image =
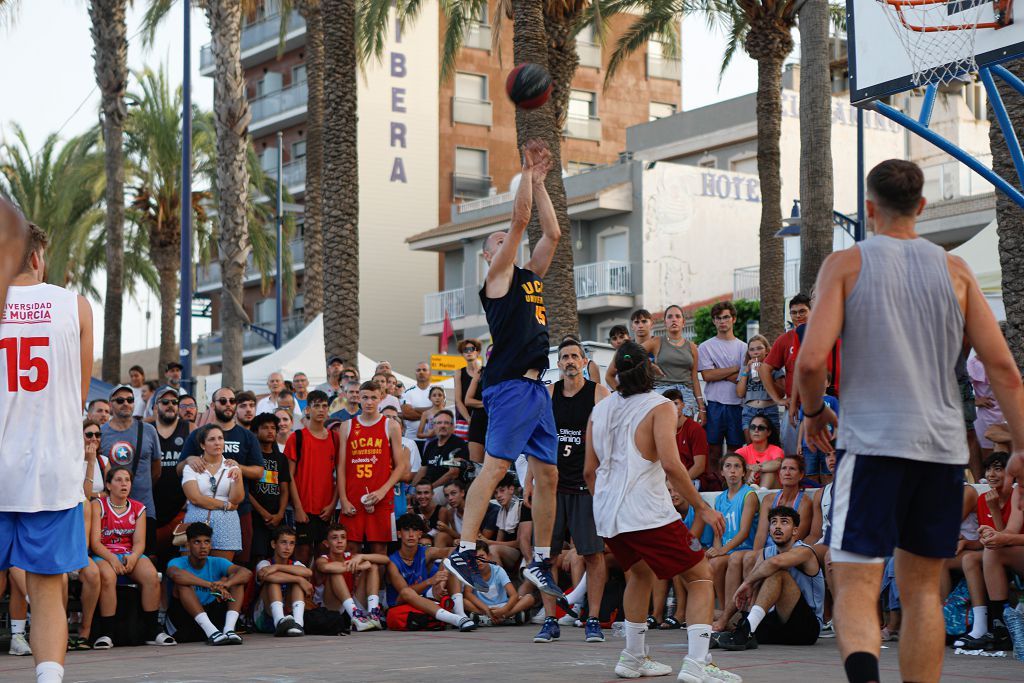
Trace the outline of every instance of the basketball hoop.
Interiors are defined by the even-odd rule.
[[[908,55],[913,69],[911,79],[915,86],[946,83],[956,80],[965,74],[979,71],[976,60],[975,41],[978,30],[997,30],[1012,24],[1012,0],[876,0],[885,6],[885,14]],[[985,11],[991,5],[991,12]]]

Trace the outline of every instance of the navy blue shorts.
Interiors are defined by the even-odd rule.
[[[705,429],[709,445],[720,445],[724,439],[732,449],[741,447],[745,442],[742,425],[742,418],[743,408],[741,404],[729,405],[713,401],[707,401],[707,421]]]
[[[889,557],[897,547],[918,556],[934,558],[954,558],[961,524],[964,466],[940,464],[886,456],[859,456],[838,450],[828,542],[831,548],[871,557]]]
[[[488,417],[488,425],[485,440],[486,453],[497,458],[513,462],[523,453],[548,464],[557,465],[557,438],[551,404],[551,400],[545,385],[539,381],[524,378],[507,380],[484,389],[482,398]]]
[[[83,568],[88,562],[84,522],[83,504],[72,508],[59,511],[21,512],[0,512],[0,571],[13,566],[35,574],[52,575],[68,573]]]

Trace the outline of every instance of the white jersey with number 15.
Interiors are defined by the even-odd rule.
[[[0,320],[0,478],[0,511],[28,512],[66,510],[83,501],[82,474],[83,470],[82,395],[80,326],[77,294],[48,283],[29,286],[10,286]]]

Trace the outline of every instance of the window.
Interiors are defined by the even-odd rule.
[[[307,68],[305,64],[301,64],[292,68],[291,75],[291,82],[293,86],[304,82],[307,80]]]
[[[651,101],[649,104],[649,120],[652,121],[668,117],[676,113],[677,109],[675,104],[669,103],[663,103]]]
[[[295,142],[291,144],[291,157],[292,161],[305,157],[306,153],[306,140]]]
[[[464,100],[484,101],[488,100],[487,81],[486,76],[466,73],[457,73],[455,80],[455,97]]]
[[[263,97],[264,93],[264,79],[260,79],[255,82],[255,98]]]
[[[590,44],[597,44],[596,29],[593,23],[589,23],[582,28],[577,35],[577,42],[580,42]]]
[[[457,147],[455,161],[455,173],[459,175],[471,176],[481,178],[487,176],[487,151],[469,148]]]
[[[628,232],[625,228],[617,227],[606,229],[598,235],[598,261],[619,261],[624,262],[629,260],[629,255]]]
[[[578,90],[571,90],[570,94],[568,110],[568,116],[573,118],[582,119],[597,118],[597,110],[596,93]]]
[[[666,50],[662,41],[656,40],[650,40],[648,43],[648,53],[653,58],[664,58]]]
[[[717,169],[717,157],[711,155],[706,152],[698,161],[697,165],[702,168]]]
[[[755,153],[754,155],[736,157],[730,160],[730,171],[751,174],[758,174],[757,161],[757,157]]]
[[[576,175],[587,171],[596,167],[597,164],[579,161],[569,161],[567,164],[567,171],[568,175]]]
[[[254,313],[255,323],[262,326],[268,323],[272,323],[276,321],[276,299],[272,298],[267,298],[256,303]]]

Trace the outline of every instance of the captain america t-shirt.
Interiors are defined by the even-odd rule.
[[[131,491],[131,497],[145,505],[147,517],[155,519],[157,510],[154,498],[151,472],[152,462],[162,460],[158,433],[152,424],[142,422],[141,441],[139,439],[138,423],[134,421],[126,430],[116,430],[110,421],[101,427],[101,441],[99,453],[108,467],[121,466],[136,470]],[[136,448],[141,448],[137,468],[133,468]]]

